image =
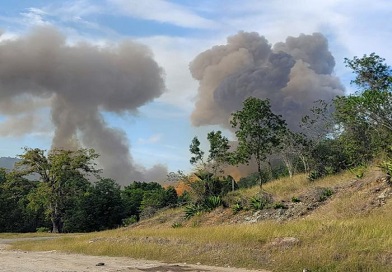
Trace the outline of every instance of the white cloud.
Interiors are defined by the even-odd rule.
[[[163,134],[159,133],[160,134],[156,134],[149,136],[151,137],[145,138],[139,138],[138,140],[138,144],[143,144],[141,145],[148,144],[155,144],[159,142],[162,138]]]
[[[214,21],[204,18],[184,6],[176,4],[163,0],[142,0],[144,1],[136,0],[108,0],[108,2],[117,6],[123,14],[137,18],[148,20],[151,20],[163,23],[167,23],[186,28],[200,28],[202,29],[215,28],[216,24]]]

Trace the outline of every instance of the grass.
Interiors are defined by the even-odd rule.
[[[62,236],[55,240],[18,242],[13,247],[25,250],[56,250],[96,255],[121,256],[159,260],[171,263],[175,262],[198,263],[209,265],[228,266],[258,269],[262,268],[277,271],[301,271],[305,268],[315,271],[392,271],[392,229],[390,225],[392,218],[392,205],[391,201],[369,213],[360,213],[358,208],[369,200],[370,182],[364,182],[363,186],[356,191],[343,192],[338,196],[334,196],[329,202],[309,216],[300,219],[285,222],[267,221],[254,224],[231,224],[210,226],[200,225],[172,228],[170,223],[158,229],[155,225],[132,228],[123,228],[109,231],[69,236]],[[292,180],[283,179],[264,185],[265,190],[277,196],[290,198],[303,192],[306,188],[320,186],[331,187],[353,179],[353,175],[348,172],[338,176],[330,177],[311,183],[307,181],[305,176],[299,176]],[[277,244],[277,238],[294,237],[300,242]],[[255,188],[242,191],[244,195],[253,195]],[[164,211],[171,216],[172,212]]]

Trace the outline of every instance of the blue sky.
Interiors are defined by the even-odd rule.
[[[287,36],[297,36],[302,33],[309,34],[320,32],[328,38],[329,48],[335,58],[335,75],[339,77],[345,86],[347,92],[353,91],[349,85],[351,74],[344,66],[343,59],[375,52],[386,59],[388,63],[392,63],[392,2],[388,0],[367,1],[363,0],[288,1],[278,0],[202,0],[197,1],[185,0],[181,1],[147,0],[103,0],[37,1],[27,0],[19,1],[3,0],[0,4],[0,29],[4,32],[0,40],[16,39],[38,25],[51,25],[59,29],[66,37],[70,44],[80,41],[87,41],[101,46],[127,39],[131,39],[146,45],[151,49],[157,62],[165,71],[166,92],[153,101],[139,108],[137,115],[105,113],[105,120],[113,127],[125,131],[131,147],[131,153],[135,162],[148,168],[156,164],[165,164],[169,171],[190,170],[188,147],[194,135],[205,138],[207,132],[219,127],[192,127],[190,120],[199,83],[191,77],[188,66],[195,56],[215,45],[225,44],[227,36],[236,34],[240,30],[257,32],[266,37],[271,44],[285,40]],[[0,156],[14,156],[20,153],[22,147],[26,146],[46,149],[50,148],[53,132],[49,116],[38,130],[30,131],[18,136],[3,131],[5,127],[13,128],[7,122],[6,116],[0,116],[0,126],[4,128],[0,135]]]

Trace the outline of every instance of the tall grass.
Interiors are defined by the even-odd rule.
[[[262,268],[278,271],[301,271],[305,268],[315,271],[392,271],[392,229],[390,225],[392,218],[390,202],[371,213],[358,213],[354,208],[366,200],[348,192],[340,195],[310,216],[286,222],[266,221],[255,224],[244,224],[170,228],[157,228],[153,226],[141,228],[127,228],[81,235],[76,237],[66,236],[55,240],[30,242],[26,241],[15,244],[15,247],[27,250],[57,250],[97,255],[122,256],[159,260],[167,262],[198,263],[213,265],[240,267],[257,269]],[[280,197],[289,197],[313,186],[332,186],[353,179],[349,172],[338,176],[331,177],[312,183],[308,182],[305,176],[299,176],[292,180],[284,179],[266,184],[265,190]],[[297,243],[276,243],[277,239],[284,237],[296,237]],[[252,195],[254,189],[244,190],[244,194]],[[364,193],[369,188],[365,187],[360,193]]]

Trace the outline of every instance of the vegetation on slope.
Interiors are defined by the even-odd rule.
[[[187,221],[183,221],[181,226],[172,225],[184,214],[181,209],[167,210],[156,216],[133,226],[120,229],[74,236],[67,236],[54,240],[38,242],[20,242],[14,246],[27,250],[58,250],[88,254],[132,257],[161,260],[166,262],[197,263],[212,265],[271,269],[275,271],[300,271],[305,268],[315,271],[388,271],[392,269],[391,259],[392,231],[389,227],[392,216],[389,211],[392,207],[390,186],[379,177],[384,177],[376,168],[365,171],[363,178],[359,179],[351,172],[329,177],[312,182],[301,176],[295,177],[295,181],[285,178],[266,184],[265,190],[272,194],[275,199],[289,199],[295,196],[305,195],[317,187],[332,188],[335,192],[321,204],[302,217],[290,217],[279,220],[262,220],[249,222],[248,218],[258,212],[250,210],[234,214],[231,209],[218,209],[208,213],[203,213]],[[246,197],[253,194],[255,188],[240,190],[239,196]],[[225,213],[225,219],[222,219],[221,213]]]

